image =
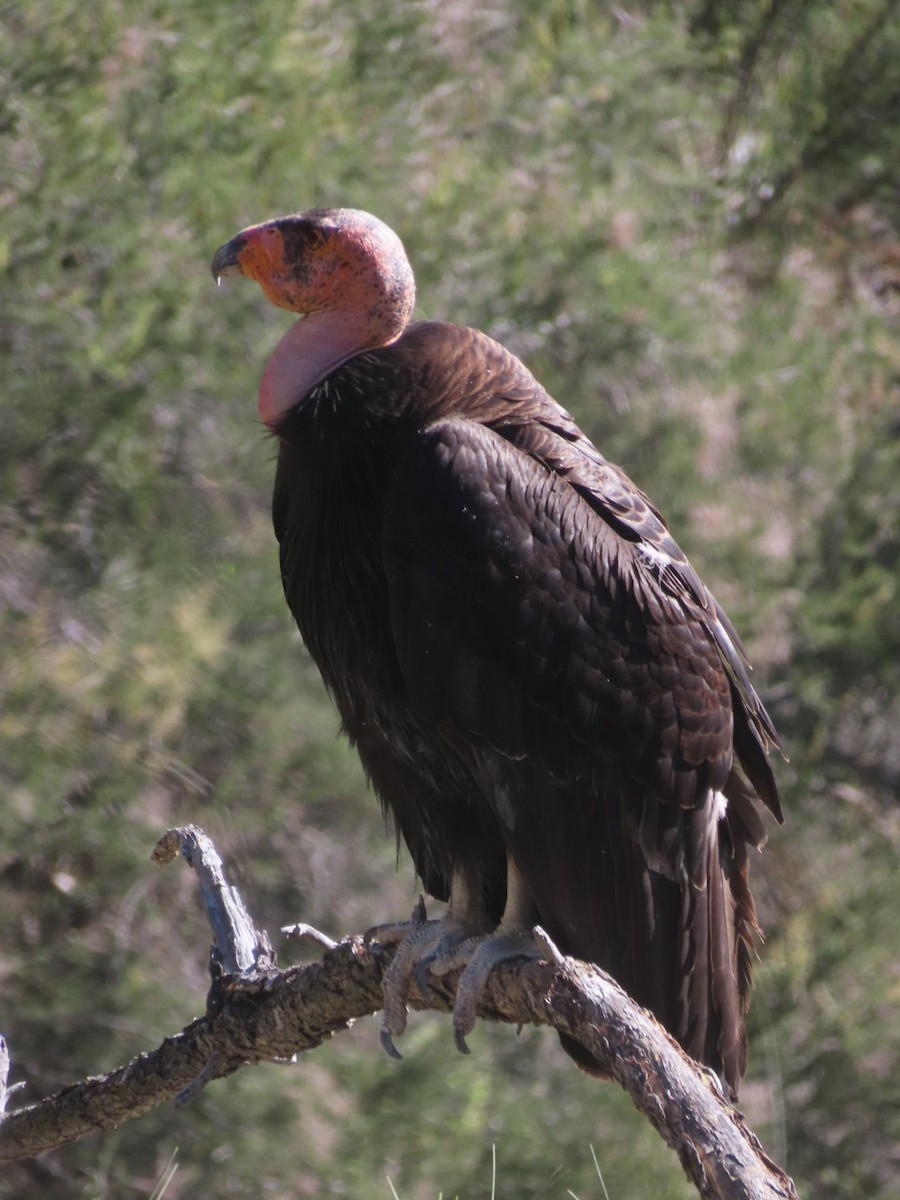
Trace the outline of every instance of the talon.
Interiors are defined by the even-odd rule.
[[[471,1053],[470,1049],[467,1044],[463,1033],[461,1029],[454,1027],[454,1040],[457,1050],[461,1053],[467,1055]]]
[[[400,948],[384,975],[384,1005],[381,1022],[381,1040],[383,1048],[393,1059],[401,1057],[394,1044],[393,1037],[402,1035],[406,1028],[407,1020],[408,973],[405,961],[408,943],[404,943]]]
[[[385,945],[396,944],[397,949],[383,976],[383,1003],[380,1038],[383,1049],[392,1058],[401,1059],[394,1042],[406,1029],[409,994],[413,984],[426,1002],[431,990],[430,977],[447,975],[453,970],[466,967],[474,950],[482,943],[493,923],[482,902],[480,890],[462,875],[454,875],[450,904],[444,916],[437,920],[427,919],[424,897],[420,896],[409,921],[373,927],[364,934],[366,944],[376,941]],[[464,1037],[475,1025],[475,1002],[463,1023],[455,1022],[458,1049],[463,1053],[469,1053]]]
[[[402,1061],[402,1056],[395,1046],[391,1033],[383,1027],[380,1034],[380,1039],[382,1047],[389,1057],[398,1061]]]
[[[470,1050],[466,1041],[467,1035],[471,1033],[476,1023],[476,1006],[484,986],[484,979],[474,979],[468,968],[463,973],[458,986],[452,1021],[455,1045],[460,1053],[469,1054]]]

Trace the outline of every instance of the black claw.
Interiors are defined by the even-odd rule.
[[[470,1049],[467,1044],[464,1036],[461,1030],[457,1029],[454,1029],[454,1039],[457,1050],[461,1053],[467,1055],[471,1053]]]
[[[381,1045],[388,1056],[397,1061],[402,1061],[402,1056],[396,1048],[392,1036],[388,1031],[383,1029],[380,1035]]]

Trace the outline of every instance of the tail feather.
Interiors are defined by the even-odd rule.
[[[530,784],[517,778],[519,818],[509,833],[511,853],[530,891],[540,921],[562,951],[605,968],[637,1002],[652,1011],[691,1055],[719,1072],[735,1094],[746,1062],[745,1014],[751,977],[751,944],[758,930],[747,878],[747,846],[761,837],[761,822],[748,787],[728,784],[729,799],[713,791],[695,808],[685,809],[659,801],[634,782],[611,779],[608,771],[593,783],[597,800],[589,821],[559,821],[559,811],[574,808],[573,790],[584,786],[551,781],[536,773]],[[597,1063],[579,1046],[563,1038],[565,1048],[583,1069],[602,1075]]]
[[[747,791],[726,807],[724,796],[711,794],[706,804],[690,810],[676,810],[680,848],[668,878],[649,864],[644,847],[630,841],[643,890],[652,897],[650,919],[643,925],[631,895],[632,910],[626,916],[627,894],[619,890],[616,897],[619,918],[637,930],[635,952],[624,959],[619,954],[613,972],[624,987],[660,1019],[691,1056],[719,1071],[735,1096],[746,1065],[747,1049],[745,1021],[751,978],[751,944],[759,932],[748,882],[747,843],[754,844],[761,835],[761,821]],[[581,1048],[563,1044],[583,1069],[593,1069]],[[614,850],[628,858],[628,846]],[[666,855],[649,855],[650,864]],[[672,829],[667,823],[666,838],[671,841]]]

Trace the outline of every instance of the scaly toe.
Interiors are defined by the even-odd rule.
[[[411,980],[417,961],[441,938],[440,921],[413,924],[401,941],[383,979],[383,1006],[381,1024],[381,1042],[387,1053],[398,1060],[402,1057],[396,1049],[392,1038],[401,1036],[407,1026],[407,1006]]]
[[[495,935],[482,939],[474,952],[460,978],[453,1013],[454,1042],[461,1053],[470,1053],[466,1039],[476,1024],[476,1011],[490,973],[500,963],[518,958],[539,959],[546,957],[549,947],[555,948],[543,932],[537,930]]]
[[[401,1058],[393,1040],[405,1031],[407,1024],[407,1007],[411,985],[415,983],[422,996],[427,998],[429,969],[439,976],[465,964],[483,936],[487,918],[470,906],[461,914],[451,905],[444,917],[436,921],[425,920],[424,903],[420,902],[411,922],[390,926],[380,926],[368,932],[368,941],[399,942],[393,958],[384,975],[383,986],[384,997],[381,1024],[381,1042],[390,1057]]]
[[[467,934],[465,930],[455,929],[444,935],[433,949],[427,954],[418,959],[414,972],[417,985],[424,998],[429,992],[428,978],[429,972],[441,978],[456,969],[464,968],[483,939],[483,935]]]
[[[380,924],[370,928],[363,935],[364,944],[368,946],[375,942],[385,945],[389,945],[399,943],[428,923],[424,898],[421,894],[409,921]]]

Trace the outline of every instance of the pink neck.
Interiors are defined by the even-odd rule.
[[[296,406],[311,389],[344,361],[371,345],[360,319],[351,314],[320,311],[298,321],[287,330],[275,348],[264,370],[259,384],[258,403],[259,414],[267,426],[274,429],[289,411]]]

